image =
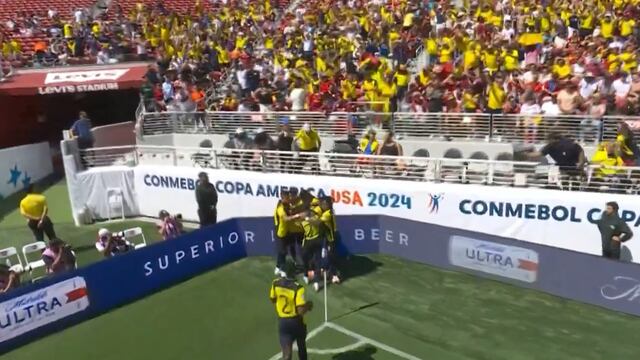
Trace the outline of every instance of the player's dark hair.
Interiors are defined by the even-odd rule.
[[[333,211],[333,198],[330,196],[325,196],[321,198],[320,197],[320,201],[326,203],[328,208]]]
[[[285,264],[282,270],[283,271],[284,271],[287,277],[290,278],[294,278],[296,274],[296,266],[294,262],[288,259]]]
[[[606,206],[610,206],[615,210],[613,211],[618,212],[619,208],[619,207],[618,203],[614,201],[611,201],[606,203]]]

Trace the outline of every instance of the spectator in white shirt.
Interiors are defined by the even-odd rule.
[[[623,73],[621,76],[612,83],[612,87],[614,91],[616,98],[620,97],[625,99],[628,95],[630,91],[631,87],[631,83],[627,74]]]
[[[291,104],[291,111],[304,111],[305,107],[306,97],[306,92],[301,82],[297,80],[295,86],[291,91],[289,97],[289,101]]]
[[[606,113],[606,103],[601,96],[600,93],[595,93],[586,104],[588,117],[582,120],[580,124],[580,128],[579,132],[580,142],[592,141],[597,142],[599,137],[598,133],[602,124],[601,119]]]
[[[243,68],[236,70],[236,77],[242,91],[244,97],[245,96],[249,94],[247,94],[248,90],[248,86],[247,79],[246,75],[248,70]]]
[[[579,92],[581,97],[586,100],[589,100],[593,94],[601,90],[602,81],[594,77],[593,73],[587,72],[584,77],[584,78],[580,80],[579,85]]]
[[[550,96],[545,96],[542,101],[541,112],[543,115],[550,116],[556,116],[560,114],[560,110],[554,98]]]
[[[540,120],[539,116],[542,111],[540,105],[536,101],[534,93],[530,91],[524,95],[523,99],[523,103],[520,109],[520,114],[526,116],[523,116],[522,122],[525,129],[525,138],[528,142],[534,142],[537,132],[537,127]]]
[[[611,87],[615,95],[615,99],[616,109],[619,111],[623,111],[627,104],[628,100],[628,96],[630,92],[631,88],[631,82],[629,77],[627,73],[622,72],[619,78],[612,82]]]
[[[84,12],[82,9],[78,8],[74,13],[75,22],[79,24],[84,22]]]

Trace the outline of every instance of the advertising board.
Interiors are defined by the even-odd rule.
[[[197,220],[197,209],[194,192],[199,171],[206,171],[219,194],[218,219],[271,216],[281,189],[293,187],[304,188],[318,196],[330,195],[334,198],[336,213],[344,215],[384,215],[461,229],[472,229],[479,232],[597,255],[601,254],[601,240],[596,224],[606,201],[617,201],[620,205],[620,214],[629,224],[632,230],[640,230],[640,208],[634,196],[627,195],[592,193],[587,196],[576,196],[575,192],[471,185],[443,184],[390,180],[343,178],[286,174],[275,174],[162,166],[136,166],[135,171],[135,190],[141,215],[156,216],[159,211],[168,207],[166,199],[172,199],[169,211],[182,214],[187,219]],[[625,243],[625,260],[637,262],[640,257],[640,240]]]
[[[47,278],[37,283],[0,296],[0,353],[6,352],[20,345],[126,304],[219,266],[249,256],[273,255],[275,250],[271,217],[226,220],[214,226],[192,232],[174,240],[159,242],[127,254],[102,261],[68,274]],[[342,244],[342,251],[357,254],[381,253],[445,269],[465,272],[478,276],[538,290],[562,297],[640,316],[640,265],[609,260],[597,256],[465,230],[387,216],[352,215],[339,217],[338,227]]]

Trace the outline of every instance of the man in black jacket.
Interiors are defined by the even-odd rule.
[[[195,190],[197,205],[198,203],[198,214],[201,228],[206,226],[215,224],[217,221],[217,210],[216,208],[218,200],[218,195],[214,185],[209,182],[208,176],[204,171],[198,174],[199,182]]]
[[[632,238],[633,233],[625,221],[619,216],[618,211],[619,207],[616,202],[607,202],[605,211],[602,214],[601,219],[596,223],[601,234],[603,256],[607,258],[619,260],[620,256],[621,243],[627,241]]]

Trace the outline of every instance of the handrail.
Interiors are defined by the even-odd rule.
[[[397,180],[440,182],[463,184],[492,185],[547,188],[567,190],[582,190],[634,194],[640,194],[640,167],[613,167],[588,164],[582,171],[564,171],[555,166],[529,161],[509,161],[451,158],[437,158],[406,156],[399,157],[336,153],[332,152],[316,153],[247,149],[159,146],[138,145],[95,148],[80,151],[80,161],[86,168],[114,166],[163,165],[265,172],[371,178]]]
[[[323,135],[341,136],[350,134],[359,135],[368,128],[389,129],[404,138],[474,139],[487,141],[516,142],[535,144],[545,142],[551,132],[560,132],[583,143],[595,143],[605,140],[615,140],[619,122],[636,123],[640,122],[640,117],[631,117],[611,116],[597,117],[585,115],[560,115],[556,116],[511,114],[497,115],[478,113],[425,113],[403,112],[388,113],[368,112],[266,112],[208,111],[203,113],[191,112],[178,112],[144,113],[141,130],[143,135],[202,132],[216,134],[225,134],[232,133],[239,127],[249,130],[261,129],[271,132],[278,131],[284,124],[297,131],[307,121]]]

